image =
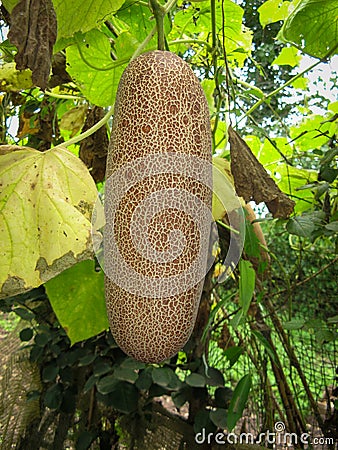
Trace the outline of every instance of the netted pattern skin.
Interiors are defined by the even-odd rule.
[[[194,285],[189,286],[188,276],[184,278],[188,288],[182,291],[174,275],[185,273],[199,254],[201,273],[206,270],[210,224],[201,209],[204,204],[210,212],[212,196],[210,184],[199,177],[198,171],[205,171],[204,177],[210,181],[212,175],[208,168],[211,163],[211,135],[208,105],[203,91],[197,78],[188,65],[176,55],[165,51],[153,51],[141,55],[130,63],[121,78],[117,94],[107,162],[106,180],[130,164],[131,171],[125,171],[123,177],[106,186],[105,199],[106,226],[104,239],[105,257],[105,284],[107,311],[112,333],[119,346],[129,355],[144,362],[160,362],[174,355],[184,346],[191,334],[196,317],[203,284],[203,276],[199,277]],[[161,174],[157,172],[164,154],[183,154],[196,159],[196,167],[191,167],[191,173],[179,173],[166,167]],[[147,226],[147,241],[155,255],[149,256],[146,246],[142,247],[143,229],[139,219],[132,230],[131,222],[137,211],[138,205],[152,195],[153,200],[145,207],[151,218]],[[112,241],[116,242],[122,259],[135,273],[142,275],[145,282],[132,291],[134,279],[114,258],[111,253]],[[132,180],[113,214],[112,199],[117,191],[124,189],[123,184],[128,177]],[[182,198],[178,206],[172,206],[175,198],[167,204],[157,193],[164,189],[173,197]],[[143,157],[141,165],[137,166],[137,174],[146,163],[144,178],[134,182],[134,162]],[[150,281],[162,279],[165,285],[149,293]],[[206,165],[200,170],[197,161],[203,161]],[[192,203],[188,200],[184,200],[187,193],[193,197]],[[197,222],[188,209],[201,218]],[[108,275],[107,266],[114,272],[113,277]],[[175,256],[166,258],[167,254]]]

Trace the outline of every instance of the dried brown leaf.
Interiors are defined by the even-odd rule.
[[[286,218],[291,214],[294,208],[295,202],[280,190],[274,181],[267,173],[263,166],[256,158],[249,147],[236,131],[229,127],[229,135],[231,159],[231,171],[234,178],[236,191],[238,195],[244,198],[246,202],[254,200],[257,204],[264,201],[273,217]]]
[[[50,73],[53,48],[57,34],[57,25],[56,14],[51,0],[20,0],[13,10],[11,16],[11,28],[9,32],[9,41],[16,46],[18,50],[15,60],[17,65],[17,69],[22,70],[28,68],[32,70],[32,79],[34,84],[45,90]]]

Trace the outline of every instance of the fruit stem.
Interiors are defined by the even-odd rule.
[[[84,100],[84,97],[80,96],[73,95],[67,94],[59,94],[51,91],[45,90],[44,94],[53,98],[62,99],[67,99],[80,100]]]
[[[150,0],[150,6],[156,20],[157,30],[157,34],[158,50],[165,50],[165,44],[164,23],[164,18],[167,12],[166,8],[165,8],[156,0]]]

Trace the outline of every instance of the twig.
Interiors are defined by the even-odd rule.
[[[66,94],[60,94],[45,90],[44,94],[53,98],[62,99],[83,100],[84,98],[85,97]]]
[[[144,50],[147,46],[153,37],[156,33],[157,29],[157,26],[155,25],[144,40],[138,47],[132,56],[130,60],[131,61],[138,57]]]
[[[324,271],[329,267],[334,264],[338,261],[338,256],[334,258],[334,259],[324,266],[319,270],[313,274],[312,274],[303,280],[298,282],[293,285],[288,289],[284,289],[275,293],[272,294],[272,296],[277,296],[290,291],[288,290],[293,290],[296,288],[305,284],[312,279],[316,277]]]
[[[64,148],[81,141],[94,133],[108,122],[109,118],[112,116],[113,112],[113,107],[111,107],[106,114],[102,119],[87,130],[79,135],[72,138],[65,142],[54,147],[54,149],[60,148]]]
[[[239,119],[237,123],[240,123],[244,118],[249,116],[260,106],[268,100],[276,95],[290,85],[299,78],[314,68],[318,65],[323,62],[332,54],[333,54],[337,46],[335,46],[329,53],[305,69],[294,76],[289,80],[279,87],[267,95],[263,97],[258,101]]]
[[[318,423],[319,427],[323,430],[323,420],[320,414],[317,402],[315,400],[309,387],[308,383],[299,363],[298,359],[292,346],[289,341],[287,334],[286,334],[281,322],[274,310],[274,306],[269,298],[265,298],[264,304],[267,308],[271,319],[281,339],[281,341],[286,351],[291,363],[297,371],[300,378],[314,414]]]

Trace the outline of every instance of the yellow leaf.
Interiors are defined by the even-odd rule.
[[[97,196],[96,186],[85,165],[65,148],[57,148],[42,152],[26,147],[0,146],[0,237],[1,247],[0,254],[2,263],[0,269],[0,297],[17,294],[36,287],[76,263],[92,257],[91,222],[91,212]]]
[[[213,217],[215,221],[222,219],[226,214],[245,205],[244,200],[236,195],[233,178],[231,173],[229,161],[219,156],[213,156],[213,190],[212,211]]]
[[[18,138],[21,139],[30,134],[31,135],[37,134],[40,130],[39,125],[39,120],[38,118],[34,119],[31,114],[21,114],[19,120],[19,127],[17,135]]]
[[[6,92],[18,92],[22,90],[30,88],[33,86],[32,77],[32,73],[30,69],[22,70],[16,70],[16,63],[10,62],[11,63],[6,63],[0,66],[0,87],[1,91]]]
[[[82,105],[73,108],[65,113],[62,117],[60,123],[60,128],[71,132],[71,138],[75,135],[80,131],[84,124],[87,110],[87,105]]]

